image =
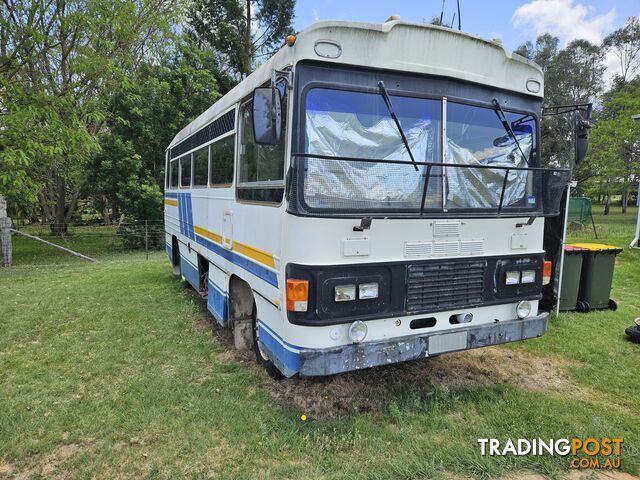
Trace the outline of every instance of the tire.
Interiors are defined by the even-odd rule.
[[[608,306],[609,309],[613,311],[616,311],[618,307],[617,303],[615,300],[611,299],[609,299]]]
[[[635,343],[640,343],[640,327],[636,326],[632,326],[625,329],[625,333],[629,336],[631,341]]]
[[[590,309],[590,304],[584,301],[578,301],[576,307],[576,311],[583,313],[589,313]]]
[[[254,305],[252,320],[253,347],[256,358],[256,362],[264,368],[269,376],[274,380],[278,381],[286,378],[273,362],[268,358],[266,354],[261,351],[259,344],[259,335],[256,310]]]
[[[181,266],[180,262],[179,243],[175,237],[172,237],[172,264],[173,274],[181,277]]]

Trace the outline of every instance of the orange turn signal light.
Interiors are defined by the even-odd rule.
[[[545,285],[549,284],[551,280],[552,270],[552,265],[553,265],[551,261],[544,261],[543,268],[543,275],[542,284]]]
[[[298,38],[294,35],[288,35],[286,38],[286,44],[289,46],[293,46],[295,43],[297,39]]]
[[[286,284],[286,295],[287,311],[306,312],[308,307],[309,285],[308,280],[287,279]]]

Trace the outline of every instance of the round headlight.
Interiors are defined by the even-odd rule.
[[[359,343],[363,341],[367,334],[368,329],[365,323],[361,321],[353,322],[349,328],[349,336],[351,340],[355,343]]]
[[[524,300],[520,302],[519,302],[516,309],[517,316],[522,319],[526,318],[527,317],[531,314],[531,304],[528,300]]]

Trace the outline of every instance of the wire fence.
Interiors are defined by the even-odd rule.
[[[160,220],[146,220],[108,224],[104,224],[93,222],[62,224],[52,224],[32,223],[19,219],[13,219],[12,226],[15,232],[13,236],[13,257],[15,263],[46,263],[57,258],[68,258],[69,254],[57,249],[51,243],[96,259],[107,256],[136,251],[146,252],[147,259],[150,253],[164,250],[164,222]],[[46,242],[40,242],[32,237],[34,236]],[[31,236],[31,237],[21,236],[20,232]]]

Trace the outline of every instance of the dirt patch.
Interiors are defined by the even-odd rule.
[[[194,331],[198,332],[202,332],[207,330],[211,328],[211,320],[207,319],[205,315],[202,315],[202,316],[198,321],[193,323],[192,327]]]
[[[70,473],[60,472],[56,473],[60,466],[66,462],[71,457],[84,448],[77,444],[61,445],[56,451],[39,459],[37,464],[25,470],[16,473],[12,478],[16,480],[26,480],[38,476],[49,478],[64,479],[68,477]]]
[[[490,386],[498,384],[510,384],[526,390],[535,391],[560,392],[575,391],[576,386],[567,378],[562,369],[566,364],[558,360],[536,356],[525,352],[496,347],[480,349],[440,356],[429,360],[432,364],[431,373],[436,383],[447,388],[463,388],[477,386]]]
[[[281,382],[265,381],[265,386],[272,398],[284,406],[297,408],[301,413],[322,418],[346,413],[376,411],[384,410],[389,403],[390,391],[398,387],[411,386],[419,391],[428,391],[436,387],[448,390],[508,384],[529,390],[561,392],[574,391],[576,387],[567,378],[556,361],[502,348],[491,347],[480,350],[474,350],[343,374],[331,377],[305,378],[295,378]]]
[[[324,418],[351,413],[383,411],[390,403],[390,393],[394,388],[410,386],[424,392],[431,390],[435,387],[450,390],[508,384],[527,390],[553,392],[575,392],[578,387],[569,380],[562,369],[566,365],[558,360],[540,357],[525,352],[496,347],[492,347],[462,352],[327,377],[300,378],[296,377],[283,381],[273,381],[257,365],[252,351],[239,352],[233,348],[233,333],[228,329],[215,327],[209,317],[204,315],[202,322],[207,322],[207,328],[213,328],[214,336],[223,347],[224,351],[217,355],[221,362],[238,361],[256,370],[263,380],[263,386],[277,403],[316,418]]]
[[[0,460],[0,478],[8,478],[10,474],[14,471],[14,469],[13,465]]]

